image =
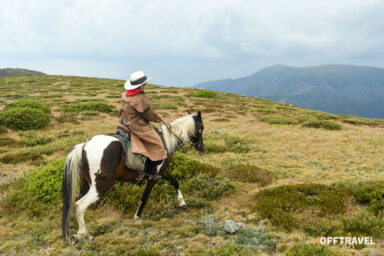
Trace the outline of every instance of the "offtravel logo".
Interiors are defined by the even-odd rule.
[[[321,237],[319,242],[323,245],[327,244],[328,245],[338,245],[343,248],[355,248],[356,245],[372,245],[376,244],[373,241],[372,237],[352,237],[350,233],[349,233],[347,237]]]

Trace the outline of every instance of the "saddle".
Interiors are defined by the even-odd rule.
[[[124,152],[125,158],[125,163],[128,168],[134,170],[140,171],[144,171],[145,169],[145,163],[147,159],[147,157],[141,154],[133,153],[131,151],[131,142],[130,137],[128,133],[123,133],[119,130],[114,133],[109,135],[118,139],[120,142],[122,146]],[[161,131],[158,127],[152,126],[159,135],[163,143],[163,144],[165,148],[165,143],[163,135]]]

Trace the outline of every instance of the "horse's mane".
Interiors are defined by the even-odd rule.
[[[172,122],[170,124],[173,133],[174,133],[179,137],[185,142],[189,142],[190,141],[190,137],[195,134],[195,124],[194,119],[192,114],[190,114],[190,115],[179,118]],[[180,141],[179,140],[175,135],[171,133],[165,125],[163,125],[162,128],[167,145],[169,154],[173,154],[174,153],[179,145]]]

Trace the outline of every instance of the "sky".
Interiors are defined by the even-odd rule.
[[[0,0],[0,68],[13,67],[26,68],[53,74],[129,79],[130,73],[142,69],[149,77],[153,77],[153,83],[170,86],[190,86],[203,81],[227,78],[235,78],[249,75],[274,64],[282,64],[296,66],[311,66],[325,64],[345,64],[384,67],[384,0],[196,0],[34,0]]]

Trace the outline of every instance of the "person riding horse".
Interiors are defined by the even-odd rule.
[[[153,78],[147,78],[143,71],[138,71],[131,74],[130,79],[126,81],[124,88],[127,90],[121,96],[122,102],[119,117],[119,123],[116,130],[121,134],[130,137],[131,143],[131,152],[134,153],[141,154],[147,157],[145,164],[145,171],[148,176],[154,179],[159,179],[157,167],[163,160],[167,158],[167,154],[163,143],[159,135],[149,122],[160,122],[162,119],[161,115],[157,114],[152,108],[152,104],[150,100],[144,92],[145,85]]]

